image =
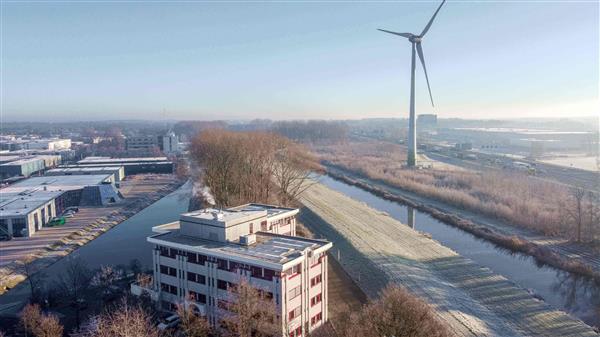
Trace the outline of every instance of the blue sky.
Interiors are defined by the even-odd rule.
[[[378,32],[377,28],[420,33],[439,2],[414,1],[410,2],[282,2],[276,3],[154,2],[2,2],[2,117],[4,121],[20,120],[177,119],[253,119],[406,117],[408,111],[410,56],[410,44],[401,38]],[[436,113],[441,117],[492,118],[580,116],[598,113],[599,47],[599,2],[450,2],[445,5],[423,43],[436,108],[429,105],[422,69],[417,68],[417,113]]]

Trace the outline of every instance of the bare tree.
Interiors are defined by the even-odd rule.
[[[586,194],[585,188],[579,187],[575,187],[571,189],[570,194],[571,203],[569,205],[566,209],[568,216],[575,222],[576,230],[576,238],[577,242],[581,242],[581,236],[584,219],[584,201]]]
[[[438,321],[433,311],[429,305],[400,287],[396,286],[388,286],[382,293],[379,299],[367,305],[360,312],[351,312],[339,315],[339,323],[334,322],[338,334],[344,336],[361,337],[399,336],[408,337],[446,337],[451,335],[447,328]]]
[[[180,318],[179,330],[182,337],[206,337],[210,336],[211,328],[208,322],[205,318],[200,316],[194,309],[193,299],[188,296],[185,301],[177,306],[177,313]]]
[[[315,159],[305,150],[300,146],[284,138],[277,139],[278,144],[276,152],[276,159],[274,163],[275,167],[273,171],[274,178],[280,190],[280,200],[284,205],[288,205],[314,183],[311,177],[312,169],[315,169]]]
[[[35,301],[38,297],[41,285],[45,276],[45,274],[41,271],[36,271],[34,264],[36,260],[36,256],[30,254],[26,256],[22,259],[17,262],[17,272],[25,276],[27,280],[30,290],[30,295],[32,300]]]
[[[263,291],[252,286],[245,278],[241,278],[239,283],[230,289],[231,302],[223,304],[230,313],[223,320],[227,336],[252,337],[262,337],[281,336],[281,321],[277,313],[277,307],[273,298]]]
[[[92,278],[92,274],[83,261],[77,257],[69,257],[64,272],[59,275],[57,283],[58,289],[75,310],[76,326],[78,330],[80,326],[80,313],[84,299],[85,292],[89,289]]]
[[[100,315],[92,318],[84,327],[81,332],[77,334],[77,337],[135,337],[139,336],[150,337],[157,337],[160,335],[159,331],[152,322],[150,316],[140,306],[132,306],[124,299],[120,306],[114,310],[107,311]]]
[[[20,321],[26,336],[43,337],[61,337],[63,333],[63,328],[56,316],[42,313],[38,304],[27,304],[20,314]]]
[[[99,289],[101,293],[101,295],[105,297],[111,294],[116,283],[123,278],[124,274],[122,270],[114,268],[111,266],[101,266],[100,270],[94,275],[91,281],[91,285]]]

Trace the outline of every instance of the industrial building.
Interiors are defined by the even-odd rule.
[[[15,176],[22,176],[27,177],[33,174],[45,170],[45,163],[44,159],[35,157],[31,157],[29,158],[19,159],[14,161],[8,162],[0,165],[0,175],[3,179]]]
[[[54,151],[70,149],[71,147],[71,139],[49,138],[35,138],[29,139],[15,138],[10,139],[3,139],[0,143],[0,149],[5,150],[13,151],[24,150],[50,150]]]
[[[174,166],[172,161],[170,161],[165,157],[150,157],[128,158],[93,157],[87,157],[77,162],[77,165],[81,167],[117,166],[123,166],[125,175],[128,175],[144,173],[150,173],[169,174],[173,173]]]
[[[4,179],[15,176],[22,176],[27,177],[35,173],[40,172],[46,169],[58,166],[61,162],[61,157],[57,155],[39,155],[35,156],[0,156],[0,176]]]
[[[72,165],[64,166],[46,171],[45,175],[48,176],[78,175],[97,175],[101,174],[108,175],[106,174],[113,175],[115,183],[120,183],[125,177],[125,172],[123,166],[107,166],[91,167]]]
[[[159,139],[157,136],[147,135],[141,136],[131,136],[126,138],[126,150],[150,150],[155,148],[159,148]]]
[[[169,154],[173,154],[178,152],[179,150],[179,140],[177,136],[171,131],[162,137],[162,149],[164,153]]]
[[[20,181],[8,187],[0,189],[0,230],[4,230],[15,236],[30,236],[43,227],[51,218],[61,214],[66,207],[75,206],[100,206],[118,202],[122,197],[113,184],[115,178],[111,174],[106,175],[51,176],[34,177]]]
[[[154,275],[152,288],[143,288],[138,285],[132,285],[132,293],[139,294],[146,292],[166,310],[172,310],[181,303],[193,304],[212,326],[219,327],[224,316],[228,315],[227,306],[231,298],[229,291],[243,278],[273,298],[279,315],[282,319],[282,331],[287,336],[304,336],[328,320],[327,252],[332,246],[331,242],[273,233],[278,232],[295,233],[295,217],[299,210],[259,204],[250,204],[224,210],[208,209],[182,214],[179,221],[155,227],[154,234],[147,239],[153,246]]]

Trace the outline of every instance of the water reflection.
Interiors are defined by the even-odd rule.
[[[359,188],[334,179],[328,176],[321,176],[319,182],[350,197],[363,202],[373,208],[387,213],[397,220],[430,235],[434,239],[443,245],[452,249],[461,255],[474,261],[480,265],[488,268],[512,281],[544,301],[581,319],[588,324],[600,326],[600,285],[589,280],[539,263],[530,256],[508,250],[483,239],[474,236],[457,228],[436,220],[427,214],[394,202],[383,199]]]
[[[415,220],[416,212],[414,208],[409,206],[408,208],[407,206],[407,225],[413,229],[415,229]]]

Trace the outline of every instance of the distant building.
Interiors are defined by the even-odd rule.
[[[423,128],[433,128],[437,126],[437,115],[435,114],[419,114],[417,118],[417,126]]]
[[[142,136],[131,136],[126,138],[126,150],[151,150],[155,148],[159,148],[159,144],[158,137],[150,135],[146,135]]]
[[[462,143],[456,143],[455,145],[455,149],[460,150],[472,150],[473,146],[472,143],[468,142],[464,142]]]
[[[166,157],[144,157],[122,158],[98,157],[87,157],[77,162],[77,166],[83,167],[122,166],[124,167],[124,174],[128,175],[144,173],[157,173],[168,174],[173,173],[174,167],[173,162],[168,160]]]
[[[83,175],[81,176],[49,176],[35,177],[23,180],[0,190],[0,229],[14,236],[30,236],[47,224],[50,219],[60,214],[66,207],[75,206],[100,206],[118,202],[122,197],[113,184],[114,180],[112,175]]]
[[[31,150],[54,150],[54,151],[67,149],[71,149],[71,139],[48,138],[50,139],[39,139],[31,140],[27,142],[24,148]]]
[[[89,167],[73,165],[64,166],[46,171],[44,175],[49,176],[77,175],[90,175],[109,174],[113,176],[116,184],[120,183],[124,179],[125,175],[124,166],[109,166]]]
[[[227,308],[231,294],[227,291],[242,279],[266,292],[268,296],[273,298],[282,321],[282,329],[286,336],[306,336],[314,329],[322,325],[328,319],[327,252],[333,245],[327,241],[277,234],[276,232],[295,233],[297,209],[293,209],[257,204],[250,204],[224,210],[208,209],[182,214],[179,221],[155,227],[154,234],[147,239],[153,246],[154,275],[152,289],[142,288],[138,285],[132,285],[132,292],[137,295],[146,292],[166,310],[174,310],[177,305],[191,298],[191,302],[213,327],[219,327],[224,316],[228,314]]]
[[[0,165],[0,175],[3,179],[15,176],[22,176],[27,177],[33,174],[45,170],[45,163],[44,159],[35,157],[29,157],[5,163]]]
[[[162,137],[162,149],[164,153],[169,154],[177,153],[179,150],[179,140],[177,136],[171,131]]]

